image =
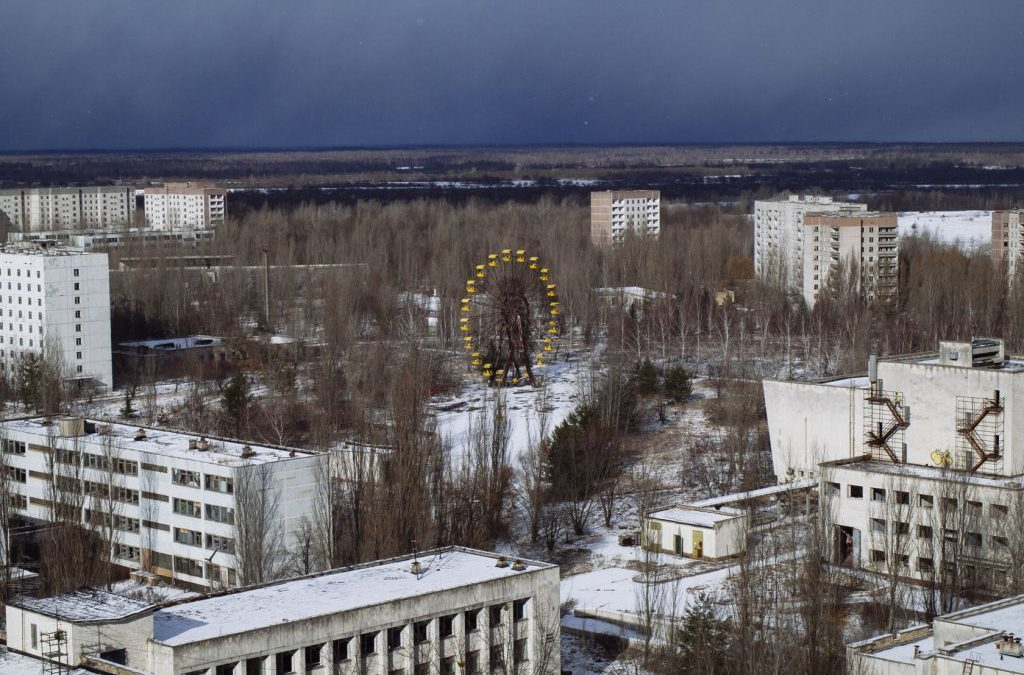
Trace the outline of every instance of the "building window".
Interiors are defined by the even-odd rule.
[[[896,535],[908,535],[910,531],[910,526],[908,522],[894,521],[894,530]]]
[[[827,490],[827,495],[833,496],[838,495],[840,491],[840,484],[836,482],[826,482]]]
[[[202,578],[204,577],[204,570],[201,562],[195,560],[174,556],[174,571],[177,573]]]
[[[918,538],[925,539],[932,539],[933,535],[933,529],[929,526],[919,525],[917,529],[917,534]]]
[[[993,546],[997,549],[1005,551],[1009,546],[1009,542],[1007,537],[1001,536],[993,536],[992,538]]]
[[[205,488],[208,490],[228,494],[233,494],[233,479],[228,477],[219,476],[210,474],[204,474]]]
[[[870,558],[871,562],[880,563],[884,563],[886,559],[885,552],[880,550],[875,549],[871,549],[870,554]]]
[[[852,484],[848,486],[848,493],[850,498],[856,498],[858,499],[863,498],[863,487],[859,485],[852,485]]]
[[[490,626],[499,626],[502,622],[502,605],[495,605],[490,607],[489,608],[489,620]]]
[[[515,663],[524,663],[528,661],[527,639],[523,638],[514,641],[513,646],[513,658]]]
[[[206,549],[225,553],[229,554],[234,554],[235,550],[235,540],[232,538],[217,536],[218,535],[207,534],[205,539],[206,543]]]
[[[418,621],[413,624],[413,634],[414,644],[420,644],[426,642],[428,639],[428,634],[429,620],[425,621]]]
[[[490,661],[492,669],[496,669],[501,668],[504,664],[504,645],[499,643],[491,646],[490,651]]]
[[[480,672],[480,654],[479,650],[473,650],[466,653],[466,673],[469,675],[478,675]]]
[[[953,511],[957,509],[958,503],[957,498],[942,498],[942,506],[944,510],[949,511]]]
[[[454,623],[455,615],[447,615],[441,617],[439,626],[440,630],[440,637],[444,638],[452,636],[454,633]]]
[[[895,491],[894,493],[895,503],[901,505],[910,505],[910,493],[905,491]]]
[[[277,673],[290,673],[292,669],[292,658],[293,652],[289,651],[280,652],[275,655],[275,664]]]
[[[388,629],[387,630],[387,645],[388,651],[394,651],[398,649],[402,646],[402,635],[403,627],[393,627]]]
[[[454,675],[456,671],[455,668],[455,656],[450,656],[448,657],[444,657],[441,663],[441,667],[440,672],[444,675]]]
[[[965,535],[965,542],[968,546],[976,548],[981,548],[983,544],[983,539],[980,533],[967,532]]]
[[[73,269],[73,276],[75,277],[79,277],[79,269]],[[77,288],[77,283],[76,286]]]
[[[9,454],[22,455],[26,455],[26,443],[22,441],[15,441],[7,439],[0,439],[0,445],[1,443],[3,452]]]
[[[513,602],[513,621],[517,622],[525,619],[525,610],[528,600],[529,599],[520,599]]]
[[[992,517],[999,518],[1005,518],[1008,514],[1008,506],[1003,504],[990,504],[990,513]]]
[[[75,282],[73,288],[74,291],[78,291],[80,290],[80,286],[79,282]]]
[[[201,518],[202,511],[200,503],[182,499],[174,498],[172,507],[174,513],[195,518]]]
[[[470,610],[465,613],[464,619],[466,632],[470,632],[478,630],[478,624],[479,610]]]
[[[200,488],[200,474],[197,472],[179,469],[172,469],[172,473],[171,477],[172,481],[175,485],[194,488]]]
[[[360,636],[360,640],[361,654],[364,655],[376,654],[376,639],[377,633],[365,633]]]
[[[881,488],[871,488],[871,500],[874,502],[884,502],[886,498],[886,490]]]
[[[200,532],[182,528],[174,528],[174,541],[177,543],[191,546],[200,547],[202,546],[202,533]]]
[[[350,637],[332,640],[332,649],[333,661],[338,662],[348,660],[349,656],[348,650],[350,641]]]
[[[877,534],[885,534],[886,530],[886,522],[882,519],[871,518],[870,523],[871,532]]]
[[[206,507],[206,518],[209,520],[225,524],[234,524],[234,510],[226,507],[207,504]]]
[[[307,669],[319,666],[321,661],[321,651],[324,645],[322,644],[316,644],[318,645],[307,646],[305,649],[305,661]]]
[[[930,509],[934,507],[934,500],[933,496],[924,494],[919,494],[919,507],[923,508]]]

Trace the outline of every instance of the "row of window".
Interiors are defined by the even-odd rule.
[[[869,522],[871,533],[883,535],[891,530],[896,535],[910,535],[910,524],[902,521],[888,521],[877,518],[871,518]],[[963,542],[968,546],[975,549],[982,549],[984,541],[984,537],[981,533],[971,532],[963,532]],[[990,535],[990,546],[997,551],[1004,552],[1009,549],[1009,540],[1006,536]],[[925,525],[917,525],[916,538],[930,540],[934,538],[934,527]],[[941,528],[944,541],[956,542],[959,538],[959,530],[952,528]]]
[[[981,568],[988,576],[987,583],[982,585],[992,588],[1003,588],[1006,584],[1006,571],[994,567],[982,566]],[[932,557],[920,556],[916,560],[915,569],[922,574],[932,574],[936,571],[935,561]],[[888,559],[885,551],[876,549],[870,549],[869,558],[872,563],[879,564],[885,563]],[[962,564],[963,577],[968,580],[976,579],[980,568],[970,564]],[[905,554],[899,554],[894,557],[900,567],[909,568],[910,564],[910,556]],[[956,565],[951,560],[943,563],[944,573],[952,576],[956,574]]]
[[[210,474],[205,474],[201,475],[200,472],[178,469],[172,469],[171,480],[176,485],[199,489],[202,485],[207,490],[227,494],[233,494],[233,478]]]
[[[231,538],[208,534],[204,536],[202,532],[188,529],[175,527],[174,530],[173,538],[176,543],[187,545],[230,554],[235,554],[235,540]]]
[[[898,505],[911,505],[911,493],[907,491],[893,490],[891,496],[886,488],[870,487],[870,501],[878,503],[890,503]],[[998,519],[1007,516],[1009,510],[1007,504],[991,503],[987,506],[989,516]],[[917,494],[916,506],[923,509],[934,509],[936,500],[933,495],[922,493]],[[964,507],[969,515],[981,516],[984,510],[984,506],[982,502],[975,500],[964,500]],[[959,499],[950,497],[944,497],[939,500],[939,507],[947,511],[954,511],[960,507]],[[846,496],[853,499],[864,499],[864,493],[863,485],[848,484]],[[827,482],[828,493],[833,496],[838,495],[841,490],[840,484],[835,482]]]
[[[363,633],[358,636],[361,657],[376,655],[382,649],[392,652],[403,647],[404,626],[397,626],[381,631]],[[263,672],[263,659],[273,659],[276,673],[293,673],[296,650],[288,650],[266,657],[248,659],[245,664],[244,673],[256,675]],[[413,644],[428,643],[430,623],[438,621],[439,637],[443,639],[454,635],[454,624],[458,614],[451,614],[439,618],[415,622],[413,626]],[[480,650],[469,650],[463,655],[462,664],[457,663],[455,656],[443,657],[439,665],[442,675],[455,675],[460,664],[464,673],[476,674],[481,672]],[[311,670],[320,666],[328,643],[320,643],[302,647],[306,670]],[[333,639],[330,643],[332,660],[336,663],[347,661],[352,657],[350,648],[353,637]],[[489,648],[491,671],[502,669],[506,661],[506,644],[496,643]],[[528,639],[522,638],[512,642],[512,658],[515,665],[528,663]],[[483,609],[468,610],[463,613],[467,633],[478,630],[479,616]],[[504,605],[496,605],[487,608],[491,626],[501,625]],[[524,621],[527,599],[513,601],[513,621]],[[215,675],[233,675],[238,663],[229,663],[215,667]],[[431,666],[430,661],[415,664],[413,675],[429,675]],[[389,675],[406,675],[403,669],[389,671]],[[186,675],[202,675],[206,671],[197,671]],[[385,644],[380,644],[383,636]]]
[[[181,515],[193,518],[202,519],[204,511],[204,505],[199,502],[177,498],[172,499],[172,509],[175,514]],[[205,504],[205,519],[211,521],[230,525],[234,523],[234,509],[226,507],[210,504]]]

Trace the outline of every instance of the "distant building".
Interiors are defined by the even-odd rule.
[[[54,510],[66,505],[53,503],[55,494],[68,494],[69,503],[81,505],[82,525],[109,517],[107,512],[116,507],[115,524],[114,563],[130,570],[142,569],[194,589],[234,587],[241,581],[237,562],[241,556],[273,555],[277,560],[294,549],[303,522],[312,521],[322,474],[326,474],[328,458],[288,448],[254,445],[197,434],[71,418],[54,421],[43,418],[0,421],[0,433],[13,479],[12,512],[31,521],[48,522]],[[242,548],[250,543],[238,543],[238,528],[255,516],[245,511],[256,489],[277,503],[266,515],[268,531],[280,533],[273,553]],[[112,498],[108,487],[113,480],[118,484]]]
[[[867,210],[867,204],[835,201],[830,197],[807,195],[791,195],[786,199],[754,201],[754,264],[756,276],[766,282],[778,285],[791,293],[804,293],[804,260],[803,256],[804,226],[804,216],[809,213],[832,213],[853,214]]]
[[[144,189],[144,214],[148,226],[156,230],[179,229],[207,229],[223,224],[225,215],[225,190],[210,182],[170,182],[161,187],[150,187]]]
[[[869,302],[890,303],[895,301],[898,282],[898,259],[899,241],[897,213],[862,213],[847,215],[836,213],[809,213],[804,216],[803,257],[803,296],[808,306],[813,307],[821,290],[831,281],[839,282],[833,275],[857,273],[852,279],[856,290]]]
[[[126,228],[105,230],[92,229],[84,230],[45,230],[29,232],[13,232],[8,234],[8,242],[30,242],[45,245],[57,245],[78,248],[87,251],[96,251],[135,245],[157,246],[167,244],[173,244],[177,247],[186,244],[195,247],[201,242],[214,240],[215,230],[175,229],[154,230],[146,228]]]
[[[641,238],[657,239],[660,234],[660,191],[596,191],[591,193],[591,237],[593,244],[601,246],[620,245],[625,241],[627,230]]]
[[[1006,265],[1007,273],[1011,279],[1015,274],[1024,254],[1024,209],[1013,209],[1015,210],[993,211],[992,216],[992,255],[994,263]]]
[[[519,673],[533,675],[557,675],[560,671],[560,639],[559,570],[555,565],[509,558],[456,546],[257,586],[198,599],[153,606],[91,588],[49,598],[19,598],[6,605],[7,645],[31,655],[40,655],[60,625],[70,666],[83,665],[110,673],[142,673],[151,675],[326,674],[341,675],[376,674]]]
[[[67,376],[86,385],[96,385],[109,390],[112,386],[110,302],[108,256],[101,253],[86,253],[77,249],[8,245],[0,250],[0,375],[10,379],[15,377],[21,364],[28,358],[46,356],[46,349],[57,349]]]
[[[0,212],[8,218],[16,231],[25,232],[81,228],[107,228],[130,225],[134,220],[136,209],[135,188],[120,186],[95,186],[91,187],[55,187],[0,190]]]
[[[847,645],[847,672],[875,675],[913,675],[924,673],[935,675],[963,675],[974,673],[981,675],[1014,675],[1024,672],[1024,654],[1020,636],[1024,635],[1024,594],[936,617],[930,625],[918,626]]]

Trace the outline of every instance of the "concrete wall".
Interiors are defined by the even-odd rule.
[[[66,651],[70,665],[78,665],[82,652],[91,653],[123,648],[127,651],[129,668],[146,669],[148,662],[146,654],[148,640],[152,633],[152,615],[148,614],[120,622],[88,623],[83,622],[78,624],[25,610],[18,607],[6,606],[7,646],[35,656],[41,656],[45,648],[41,640],[42,633],[53,632],[59,628],[67,632]],[[32,644],[33,625],[36,633],[36,645]]]

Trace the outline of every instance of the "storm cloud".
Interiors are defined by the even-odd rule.
[[[176,0],[172,2],[6,0],[0,9],[0,150],[261,147],[314,147],[472,144],[847,141],[1024,141],[1024,0],[847,0],[616,0],[370,0]]]

